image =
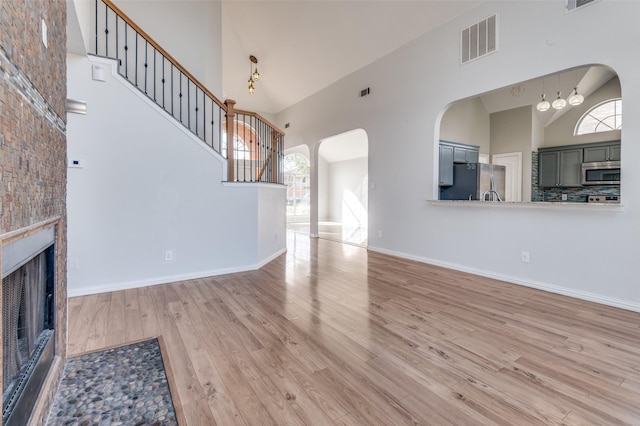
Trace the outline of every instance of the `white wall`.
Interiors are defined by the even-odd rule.
[[[285,141],[288,145],[307,144],[313,153],[321,139],[355,128],[365,129],[369,139],[369,248],[604,302],[640,310],[640,287],[636,286],[635,267],[640,261],[640,185],[622,185],[623,207],[618,211],[558,206],[469,206],[464,203],[426,202],[437,197],[437,148],[442,111],[452,102],[561,70],[587,64],[603,64],[611,67],[618,73],[624,92],[624,117],[640,116],[640,78],[637,55],[633,55],[640,32],[636,19],[640,12],[640,2],[614,1],[595,2],[575,12],[565,14],[562,1],[498,1],[484,4],[280,113],[278,123],[292,122]],[[463,66],[459,65],[459,30],[496,12],[499,17],[499,52]],[[622,153],[623,181],[640,182],[640,142],[640,122],[627,118],[624,122]],[[361,99],[354,95],[362,87],[372,87],[371,95]],[[531,263],[521,263],[521,251],[530,252]],[[384,231],[381,239],[378,230]]]
[[[330,164],[325,158],[320,155],[317,158],[318,164],[317,168],[318,172],[318,185],[317,189],[318,199],[318,220],[323,221],[328,221],[332,220],[330,210],[330,182],[329,178],[330,174],[329,168]]]
[[[82,56],[68,55],[68,97],[88,101],[87,115],[68,114],[67,134],[69,159],[81,159],[84,168],[68,168],[68,291],[71,296],[147,285],[256,268],[285,250],[284,231],[284,211],[286,192],[283,186],[264,184],[222,184],[226,174],[225,161],[202,143],[139,92],[112,71],[105,83],[91,80],[91,61]],[[112,70],[110,60],[92,59]],[[173,251],[173,260],[165,261],[165,250]]]
[[[454,103],[447,109],[442,118],[440,126],[440,139],[448,141],[480,146],[480,154],[490,154],[490,133],[489,114],[484,105],[479,97],[471,99],[464,100]]]
[[[522,153],[522,180],[523,184],[522,193],[522,200],[528,201],[531,200],[531,182],[532,166],[531,162],[532,150],[532,126],[533,114],[531,106],[526,106],[509,110],[494,113],[490,115],[491,155],[518,152]]]
[[[345,200],[345,192],[349,192],[354,195],[357,200],[366,212],[368,204],[368,157],[367,157],[329,163],[328,177],[329,183],[329,220],[341,222],[343,219],[343,203]]]
[[[114,0],[114,4],[119,8],[194,76],[219,98],[222,99],[222,16],[221,1],[183,0]],[[94,0],[73,0],[88,53],[93,52],[95,40],[94,31]],[[105,6],[99,1],[99,7]]]

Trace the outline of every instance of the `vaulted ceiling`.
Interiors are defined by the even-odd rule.
[[[223,4],[223,97],[235,99],[240,108],[269,113],[276,113],[304,99],[387,54],[425,33],[451,20],[465,11],[478,5],[481,1],[421,0],[342,1],[336,0],[316,1],[308,0],[273,1],[269,0],[248,1],[241,0],[225,0]],[[250,73],[249,55],[257,56],[260,76],[254,95],[248,93],[248,80]]]

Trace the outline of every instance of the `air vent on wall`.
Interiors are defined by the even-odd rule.
[[[571,12],[577,9],[592,3],[599,0],[566,0],[566,12]]]
[[[481,21],[461,30],[461,65],[492,53],[498,50],[497,35],[497,13]]]

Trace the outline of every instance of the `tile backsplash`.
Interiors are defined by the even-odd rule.
[[[532,202],[556,202],[560,201],[569,202],[586,202],[589,195],[599,194],[620,196],[620,185],[594,185],[575,187],[551,188],[542,188],[538,186],[538,177],[539,165],[537,152],[532,152]],[[567,200],[562,200],[562,194],[567,194]]]

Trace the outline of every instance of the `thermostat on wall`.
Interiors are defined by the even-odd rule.
[[[84,161],[79,159],[70,159],[68,163],[68,167],[71,168],[83,168],[84,166]]]

